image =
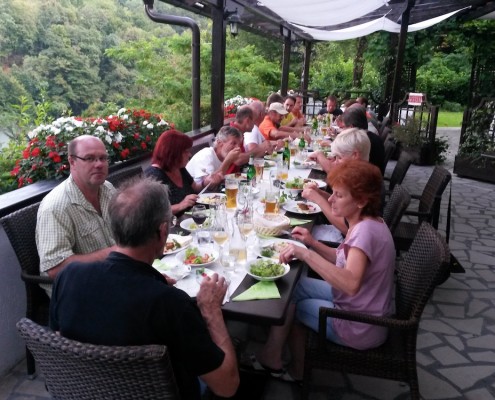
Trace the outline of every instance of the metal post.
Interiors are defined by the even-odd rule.
[[[282,69],[281,86],[281,95],[285,97],[287,94],[288,88],[289,70],[290,60],[291,42],[290,33],[289,36],[284,36],[283,53]]]
[[[307,97],[309,81],[309,74],[311,57],[312,47],[312,42],[306,41],[305,43],[304,62],[301,79],[301,89],[302,93],[307,94],[303,98],[303,113],[306,114],[306,106],[308,98]]]
[[[194,20],[188,17],[175,16],[157,13],[153,11],[154,0],[144,0],[145,6],[145,12],[152,21],[160,23],[189,27],[192,31],[192,129],[195,130],[200,128],[200,31],[198,26]]]
[[[223,5],[217,6],[211,8],[212,29],[212,33],[211,90],[211,126],[214,130],[218,130],[224,125],[224,100],[225,78],[226,35],[224,19],[224,12]]]

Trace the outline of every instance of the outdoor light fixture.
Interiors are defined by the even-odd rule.
[[[197,8],[201,9],[205,8],[205,5],[202,3],[197,1],[197,3],[196,1],[193,5]]]
[[[230,32],[233,37],[237,36],[239,29],[238,24],[242,22],[238,13],[237,9],[234,11],[225,11],[225,19],[229,24],[230,28]]]
[[[290,30],[286,27],[282,25],[280,27],[280,32],[283,37],[286,38],[290,39],[291,37],[291,30]]]

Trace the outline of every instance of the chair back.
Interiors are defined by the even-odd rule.
[[[438,228],[438,222],[442,195],[444,191],[451,179],[451,175],[449,171],[442,167],[436,165],[429,179],[424,188],[419,201],[418,211],[421,213],[426,213],[430,217],[422,219],[432,224],[434,228]]]
[[[126,168],[121,169],[109,174],[107,178],[108,181],[113,184],[113,186],[117,188],[124,182],[135,177],[139,177],[142,176],[143,171],[141,166],[140,165],[134,166]]]
[[[443,276],[449,267],[448,263],[450,256],[450,251],[445,241],[436,230],[429,223],[423,222],[420,227],[409,249],[404,258],[400,263],[397,269],[396,292],[395,298],[397,318],[405,320],[416,320],[418,323],[424,308],[438,281],[439,277]]]
[[[390,230],[393,235],[404,213],[409,205],[411,200],[411,196],[405,188],[400,185],[396,185],[393,190],[388,201],[385,206],[383,214],[383,218]]]
[[[396,145],[394,141],[390,140],[386,140],[384,143],[384,167],[386,168],[387,165],[392,155],[395,151],[396,149]]]
[[[402,184],[403,181],[411,164],[412,164],[413,159],[409,153],[402,151],[392,173],[390,177],[389,188],[390,191],[393,191],[395,185]]]
[[[167,347],[163,345],[121,346],[104,346],[83,343],[68,339],[23,317],[17,324],[17,328],[29,348],[32,352],[45,378],[45,382],[48,392],[56,399],[117,399],[121,400],[148,399],[175,399],[179,398]]]
[[[213,134],[210,134],[195,140],[192,147],[190,151],[192,156],[193,156],[198,152],[204,148],[211,147],[214,141],[215,137]]]

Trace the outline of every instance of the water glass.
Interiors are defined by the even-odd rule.
[[[256,183],[259,184],[263,177],[264,168],[265,162],[264,158],[255,158],[254,161],[254,165],[256,173]]]

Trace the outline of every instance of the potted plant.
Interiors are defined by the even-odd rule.
[[[458,176],[466,177],[491,182],[495,182],[495,143],[494,139],[495,129],[495,98],[487,99],[482,100],[479,106],[473,109],[467,109],[464,115],[462,132],[461,133],[461,141],[458,153],[455,158],[454,171]]]
[[[433,142],[426,135],[426,129],[417,118],[407,117],[404,124],[398,124],[392,127],[392,137],[400,148],[399,152],[403,150],[409,153],[413,158],[413,163],[419,165],[430,165],[439,164],[445,161],[445,153],[448,148],[447,140],[442,138],[434,138]]]

